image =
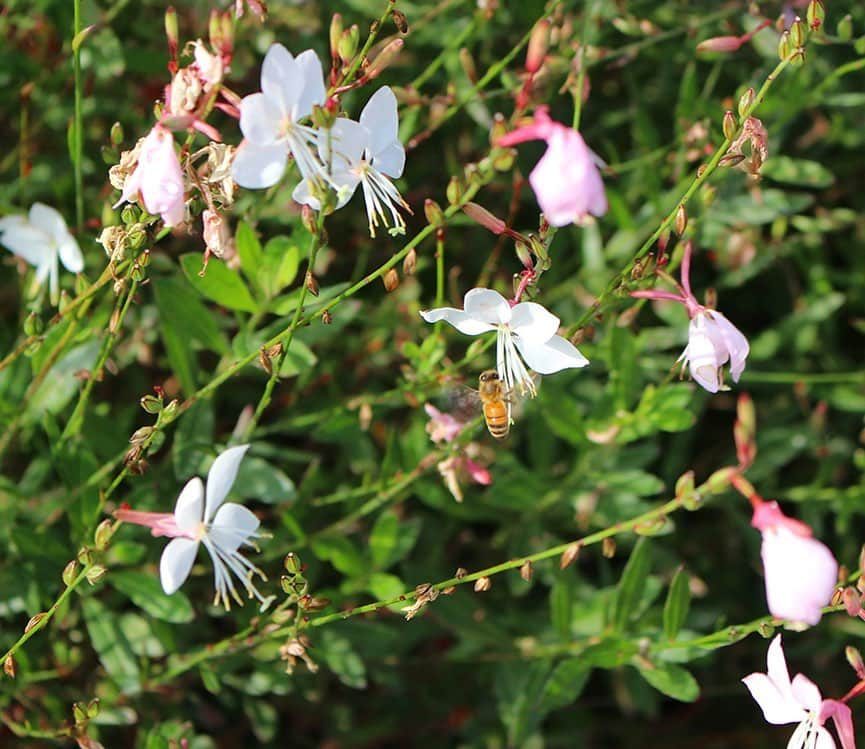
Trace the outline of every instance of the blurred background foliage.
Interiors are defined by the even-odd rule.
[[[201,651],[258,621],[253,605],[226,613],[209,605],[212,577],[203,556],[183,590],[166,598],[157,584],[161,541],[122,526],[101,561],[109,570],[100,583],[78,587],[49,626],[16,654],[17,678],[0,680],[0,744],[28,746],[68,742],[51,734],[72,720],[72,702],[101,701],[87,734],[109,746],[161,747],[185,737],[193,748],[263,745],[302,747],[782,746],[787,733],[768,727],[738,679],[764,667],[766,642],[756,633],[739,642],[724,629],[765,615],[758,540],[742,498],[725,491],[694,512],[678,512],[637,545],[634,534],[619,535],[616,547],[588,546],[565,571],[555,559],[537,564],[530,582],[513,570],[494,576],[486,594],[461,585],[406,623],[398,607],[308,630],[317,674],[300,664],[287,676],[278,639],[260,635],[225,650]],[[275,594],[287,551],[300,556],[311,591],[338,611],[525,555],[631,519],[670,498],[678,476],[692,468],[699,482],[734,459],[732,434],[736,392],[711,395],[680,379],[672,365],[686,342],[686,315],[676,306],[647,305],[616,292],[582,332],[589,368],[542,379],[538,399],[525,403],[507,442],[495,445],[476,420],[473,435],[494,478],[489,488],[466,483],[457,504],[437,473],[422,403],[465,410],[464,391],[494,359],[475,349],[450,379],[437,377],[444,366],[463,360],[471,340],[423,324],[416,311],[434,305],[435,244],[419,245],[417,269],[388,294],[378,280],[333,309],[332,325],[315,322],[296,333],[274,401],[256,430],[235,489],[273,535],[252,558],[267,571]],[[865,143],[865,11],[860,3],[826,1],[826,37],[808,44],[805,65],[784,71],[756,113],[769,131],[769,158],[759,182],[737,169],[720,169],[688,206],[695,292],[716,289],[721,310],[751,339],[752,353],[738,389],[750,392],[758,408],[758,459],[748,475],[763,496],[784,501],[855,571],[862,541],[865,387],[865,203],[861,154]],[[76,439],[60,439],[82,383],[73,374],[93,366],[114,302],[110,284],[100,292],[41,387],[24,397],[53,340],[47,340],[0,373],[0,429],[19,419],[21,428],[4,458],[0,502],[0,648],[12,646],[30,615],[48,608],[63,589],[60,573],[101,518],[94,514],[135,429],[152,422],[137,401],[157,384],[171,397],[187,398],[223,368],[286,326],[296,303],[308,240],[286,181],[269,193],[240,192],[233,215],[243,272],[213,262],[201,280],[199,229],[178,230],[153,245],[151,264]],[[562,1],[552,16],[558,31],[534,93],[557,120],[571,121],[574,100],[560,90],[582,37],[590,91],[580,131],[605,162],[610,213],[596,224],[559,230],[536,298],[569,325],[579,318],[676,203],[699,165],[722,139],[721,118],[749,85],[758,88],[777,63],[777,30],[768,27],[734,55],[700,57],[694,47],[705,37],[745,33],[766,18],[804,11],[804,3]],[[380,79],[401,94],[402,141],[412,143],[401,188],[413,210],[407,237],[424,227],[424,199],[445,203],[447,180],[486,155],[493,115],[512,113],[523,54],[475,96],[472,81],[507,54],[544,11],[542,3],[398,2],[410,25],[403,51]],[[71,2],[12,0],[0,13],[0,137],[0,214],[21,213],[36,199],[55,206],[74,224],[74,185],[66,141],[72,111]],[[91,281],[107,263],[96,236],[115,217],[106,165],[116,162],[108,131],[119,121],[129,149],[147,130],[167,77],[162,2],[83,2],[83,23],[97,25],[83,45],[85,226],[77,232]],[[245,407],[258,401],[268,375],[251,365],[183,414],[151,452],[145,474],[126,477],[107,505],[168,512],[186,478],[203,474]],[[247,16],[238,23],[229,86],[241,95],[257,90],[262,55],[274,41],[328,58],[327,30],[334,11],[365,30],[385,10],[383,2],[272,2],[265,24]],[[310,311],[386,261],[405,241],[385,235],[370,241],[358,198],[327,220],[329,242],[314,268],[321,290]],[[507,292],[519,267],[511,247],[458,213],[446,229],[447,302],[456,306],[478,281]],[[865,624],[838,612],[804,635],[785,635],[792,670],[809,674],[830,697],[844,694],[852,680],[842,648],[861,639]],[[520,147],[514,171],[500,174],[474,199],[521,231],[537,230],[537,203],[518,175],[527,175],[544,146]],[[47,322],[52,310],[26,298],[18,263],[7,253],[0,264],[0,345],[11,352],[32,309]],[[176,2],[182,38],[205,36],[211,2]],[[234,121],[218,112],[212,121],[230,143],[239,137]],[[203,654],[196,666],[164,678],[189,653]],[[373,90],[367,87],[344,101],[355,114]],[[441,60],[414,92],[407,89],[433,60]],[[706,647],[670,645],[717,633]]]

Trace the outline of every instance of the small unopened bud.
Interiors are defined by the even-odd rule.
[[[287,572],[295,575],[302,572],[303,566],[301,561],[298,555],[292,552],[289,552],[284,559],[284,566]]]
[[[124,141],[124,132],[123,127],[120,122],[115,122],[110,129],[110,140],[113,145],[118,146]]]
[[[113,522],[109,519],[104,519],[99,525],[94,533],[94,545],[97,550],[102,550],[106,549],[114,533],[114,527]]]
[[[737,125],[736,118],[733,112],[727,109],[723,118],[722,127],[725,138],[729,140],[734,140],[737,129]]]
[[[794,67],[799,67],[803,65],[805,61],[805,55],[804,48],[795,48],[790,58],[790,64]]]
[[[469,202],[462,207],[463,212],[483,227],[497,235],[502,234],[507,228],[505,222],[477,203]]]
[[[4,672],[8,677],[12,679],[16,678],[16,666],[14,658],[12,655],[8,655],[4,661],[3,668]]]
[[[550,30],[550,21],[545,19],[536,24],[531,34],[528,45],[526,57],[525,68],[528,73],[532,74],[537,72],[543,64],[548,49]]]
[[[90,585],[94,585],[102,579],[108,571],[106,567],[102,565],[95,565],[86,572],[86,579]]]
[[[729,489],[733,475],[737,475],[737,468],[728,467],[717,470],[709,476],[704,485],[705,489],[712,494],[719,494]],[[744,481],[741,476],[737,476],[737,480]],[[748,482],[744,482],[749,486]],[[751,490],[753,493],[753,486]]]
[[[95,698],[88,702],[86,708],[87,717],[90,719],[96,718],[98,716],[100,709],[100,702],[99,698]]]
[[[82,565],[89,565],[92,561],[92,553],[88,547],[84,546],[78,552],[76,556],[78,562]]]
[[[825,9],[822,0],[811,0],[807,7],[806,18],[809,28],[813,31],[819,30],[823,25],[825,18]]]
[[[780,60],[787,60],[790,56],[793,48],[792,47],[790,39],[790,35],[788,31],[784,31],[779,40],[778,47],[778,55]]]
[[[734,167],[741,163],[745,160],[745,156],[739,152],[734,154],[727,154],[718,161],[720,167]]]
[[[462,567],[461,567],[456,570],[454,577],[459,580],[463,579],[468,573],[466,569]]]
[[[451,205],[456,205],[460,203],[463,192],[463,187],[458,177],[455,176],[450,179],[446,189],[446,194],[448,201]]]
[[[366,70],[364,76],[366,80],[373,80],[379,76],[394,60],[403,47],[405,42],[401,39],[393,39],[382,49]]]
[[[41,318],[35,312],[31,312],[25,319],[23,328],[26,335],[29,336],[39,335],[42,331],[44,326]]]
[[[694,471],[688,471],[680,476],[675,485],[675,496],[678,498],[690,493],[694,491],[695,484],[694,483]]]
[[[697,45],[696,50],[699,53],[726,53],[738,50],[742,44],[741,38],[736,36],[720,36],[707,39]]]
[[[339,58],[346,64],[353,59],[357,51],[360,36],[358,27],[355,23],[350,28],[343,31],[338,43],[337,48]]]
[[[533,566],[531,560],[526,560],[519,570],[521,578],[526,582],[531,581],[533,573]]]
[[[615,539],[611,537],[603,538],[602,545],[602,555],[606,558],[611,558],[615,555],[616,551],[616,543]]]
[[[146,275],[144,270],[136,260],[133,263],[130,275],[135,282],[140,283],[145,279]]]
[[[180,409],[180,402],[176,399],[172,399],[164,408],[161,414],[161,423],[169,423],[175,419]]]
[[[405,14],[401,11],[397,9],[393,9],[391,12],[392,19],[399,33],[404,34],[404,35],[409,33],[409,26]]]
[[[749,87],[741,96],[738,103],[738,113],[741,118],[745,118],[749,113],[754,101],[755,95],[754,89]]]
[[[68,587],[75,579],[77,575],[79,566],[77,560],[71,560],[64,568],[62,575],[62,582]]]
[[[73,718],[76,725],[79,725],[87,722],[88,720],[86,706],[84,703],[76,702],[73,705]]]
[[[560,558],[560,569],[563,570],[570,566],[577,558],[581,549],[581,545],[578,541],[574,543],[570,544],[562,554]]]
[[[847,646],[845,649],[845,657],[860,679],[865,679],[865,664],[859,650],[853,646]]]
[[[842,593],[842,601],[849,616],[858,616],[862,610],[859,592],[853,587],[846,587]]]
[[[41,612],[31,617],[25,626],[24,630],[24,634],[28,634],[30,632],[40,624],[44,620],[47,615],[46,612]]]
[[[428,198],[424,203],[424,210],[425,216],[429,224],[435,227],[441,227],[444,223],[444,215],[442,209],[436,201]]]
[[[475,581],[474,586],[474,592],[485,592],[490,590],[491,586],[491,578],[488,576],[482,576]]]
[[[853,31],[852,24],[852,18],[849,13],[840,19],[836,27],[836,34],[840,40],[845,42],[851,40]]]
[[[332,17],[329,29],[329,40],[332,59],[338,59],[339,55],[339,44],[343,31],[342,17],[340,13],[335,13]]]
[[[404,258],[402,266],[404,275],[408,276],[413,275],[416,269],[417,261],[417,254],[415,249],[411,248]]]
[[[468,80],[473,84],[477,83],[478,77],[477,68],[471,53],[466,47],[461,47],[458,53],[460,64]]]
[[[307,271],[305,277],[305,284],[307,289],[313,296],[317,297],[319,294],[319,286],[317,281],[311,271]]]
[[[139,403],[143,410],[150,414],[157,414],[163,409],[163,403],[162,399],[152,395],[148,394],[140,399]]]
[[[165,15],[165,31],[169,48],[169,56],[172,60],[176,59],[177,52],[179,41],[179,34],[177,13],[173,7],[169,6],[166,10]]]
[[[806,31],[805,24],[798,16],[796,18],[789,28],[790,37],[790,41],[793,47],[798,48],[802,47],[805,42]]]
[[[153,433],[155,428],[150,426],[146,426],[138,429],[129,437],[129,442],[134,445],[140,445],[146,442]]]
[[[686,208],[684,204],[680,204],[677,208],[674,223],[675,232],[680,236],[684,234],[688,221]]]
[[[387,292],[393,292],[399,285],[400,280],[398,272],[393,268],[389,268],[382,278],[384,286]]]

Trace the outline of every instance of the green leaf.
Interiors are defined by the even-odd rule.
[[[586,684],[591,672],[591,667],[578,657],[562,660],[553,670],[547,679],[544,685],[538,709],[543,714],[566,706],[576,701]]]
[[[235,242],[242,270],[247,279],[255,286],[259,286],[258,279],[261,269],[262,251],[260,243],[253,229],[245,221],[239,221],[235,236]]]
[[[674,640],[685,621],[689,610],[690,598],[689,577],[683,567],[679,567],[671,583],[663,610],[663,624],[664,632],[668,640]]]
[[[183,623],[191,621],[194,617],[194,613],[191,603],[184,593],[178,591],[170,596],[165,594],[157,577],[130,570],[128,571],[115,571],[107,578],[113,587],[126,596],[137,606],[150,616],[160,620],[172,623]]]
[[[227,354],[230,350],[227,340],[212,313],[202,302],[192,286],[180,276],[171,277],[167,276],[154,279],[153,285],[155,297],[160,316],[161,325],[171,322],[187,341],[191,339],[197,342],[207,349],[219,354]]]
[[[209,400],[198,400],[189,408],[182,419],[177,422],[177,427],[172,447],[172,459],[175,475],[179,481],[184,481],[195,475],[199,475],[207,459],[212,454],[213,436],[215,421],[213,402]]]
[[[649,663],[637,662],[636,667],[642,676],[649,684],[662,693],[677,700],[684,702],[694,702],[699,696],[699,685],[690,672],[680,666],[672,664],[653,665]]]
[[[761,170],[762,176],[776,182],[820,189],[826,188],[834,183],[834,175],[819,162],[802,159],[796,159],[782,155],[772,157],[766,161]]]
[[[645,583],[649,573],[651,562],[649,541],[644,537],[638,540],[625,567],[617,588],[612,614],[612,626],[614,632],[623,632],[635,608],[641,597]]]
[[[323,633],[318,644],[324,662],[336,675],[343,684],[352,688],[361,689],[366,688],[367,682],[364,664],[360,657],[353,649],[349,640],[327,628]]]
[[[282,471],[261,458],[254,456],[246,456],[241,464],[235,484],[242,488],[244,498],[253,499],[269,504],[281,504],[293,502],[297,493],[294,482]]]
[[[292,341],[280,368],[280,377],[293,377],[304,371],[310,369],[316,364],[318,360],[315,354],[310,350],[308,346],[295,337]]]
[[[260,285],[266,290],[269,299],[275,296],[294,281],[298,273],[300,261],[300,250],[290,237],[278,236],[270,239],[265,246],[262,266],[259,272]]]
[[[180,261],[185,275],[194,288],[205,297],[227,308],[240,311],[254,312],[258,308],[246,285],[238,274],[230,269],[221,261],[213,260],[208,264],[205,276],[198,275],[202,268],[202,259],[199,253],[191,253],[181,256]]]
[[[370,577],[368,583],[368,590],[379,600],[389,600],[396,599],[405,592],[406,586],[399,577],[388,573],[374,572]]]
[[[120,627],[116,626],[112,612],[97,599],[90,597],[82,602],[84,617],[91,643],[108,675],[113,679],[125,694],[138,694],[141,690],[141,675],[137,659],[130,644],[123,633]]]
[[[345,536],[323,536],[313,540],[312,547],[314,552],[318,558],[328,561],[341,573],[351,576],[365,576],[368,565],[367,561],[358,549]]]

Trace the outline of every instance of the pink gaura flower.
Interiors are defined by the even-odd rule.
[[[770,613],[778,618],[805,625],[815,625],[820,621],[823,607],[829,604],[837,583],[838,565],[830,550],[821,542],[813,538],[811,528],[802,522],[785,516],[776,502],[755,500],[752,525],[762,532],[761,556],[763,560],[767,601]]]
[[[545,107],[540,107],[535,113],[533,122],[499,138],[496,145],[510,146],[527,141],[540,139],[547,141],[547,149],[530,174],[529,180],[540,207],[549,223],[558,227],[583,220],[587,215],[601,216],[606,213],[608,206],[600,173],[597,166],[598,158],[588,147],[579,133],[575,130],[551,119]]]
[[[677,361],[683,362],[683,367],[688,366],[692,377],[700,386],[713,394],[724,388],[723,366],[729,362],[731,376],[734,382],[738,381],[744,369],[749,350],[749,343],[743,334],[720,312],[699,304],[691,289],[689,277],[692,246],[689,241],[685,246],[681,269],[681,285],[667,275],[663,276],[676,286],[678,293],[653,290],[633,291],[630,295],[637,298],[677,301],[685,307],[690,317],[688,344]]]
[[[753,673],[741,679],[761,709],[767,722],[771,724],[798,724],[788,744],[788,749],[836,749],[835,741],[825,726],[827,719],[832,718],[843,749],[855,749],[855,739],[850,708],[842,701],[822,698],[819,688],[809,679],[800,673],[791,680],[789,674],[781,642],[781,635],[777,635],[770,644],[767,657],[767,673]]]
[[[426,430],[434,443],[450,443],[461,432],[465,425],[465,423],[457,419],[449,413],[441,412],[432,404],[426,403],[424,409],[430,419],[426,426]]]
[[[171,227],[181,223],[185,216],[184,186],[180,163],[177,154],[172,133],[158,123],[145,138],[141,147],[136,168],[126,179],[121,196],[114,208],[125,202],[135,201],[139,195],[147,211],[152,214],[161,216],[166,226]]]

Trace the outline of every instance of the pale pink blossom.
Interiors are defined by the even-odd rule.
[[[185,216],[184,182],[172,132],[158,123],[145,138],[140,149],[136,168],[125,180],[121,197],[114,207],[123,203],[137,200],[139,195],[144,207],[149,213],[161,216],[166,226],[171,227],[181,223]]]
[[[827,719],[832,718],[843,749],[855,749],[855,739],[850,708],[842,701],[822,698],[819,688],[809,679],[800,673],[791,680],[789,674],[781,642],[781,635],[777,635],[770,644],[767,657],[767,673],[753,673],[741,679],[761,709],[767,722],[771,724],[798,724],[787,746],[788,749],[836,749],[835,741],[825,726]]]
[[[734,382],[738,381],[744,369],[749,350],[749,344],[746,338],[721,312],[699,304],[691,289],[689,276],[692,246],[689,241],[685,246],[681,267],[681,285],[667,275],[662,276],[675,285],[678,293],[654,290],[631,291],[633,297],[657,300],[668,300],[678,302],[686,308],[690,318],[688,344],[677,361],[689,367],[692,378],[707,391],[715,393],[724,388],[723,366],[729,362],[731,376]]]
[[[465,423],[457,419],[450,414],[439,411],[436,407],[426,402],[424,409],[430,419],[426,426],[426,430],[430,436],[430,438],[435,444],[451,442],[461,432],[465,425]]]
[[[461,480],[468,477],[472,482],[482,485],[490,485],[492,481],[492,476],[489,470],[465,455],[456,455],[439,462],[437,468],[447,487],[457,502],[463,502],[463,494],[461,486]]]
[[[763,560],[767,601],[769,610],[773,616],[799,624],[814,625],[820,621],[823,607],[829,604],[837,583],[838,565],[830,550],[821,542],[813,538],[810,526],[784,515],[777,503],[759,500],[755,502],[752,525],[762,532],[761,556]]]
[[[602,179],[597,165],[598,159],[585,143],[582,137],[576,130],[554,121],[548,116],[546,108],[537,109],[533,122],[499,138],[497,146],[510,146],[527,141],[540,139],[547,141],[547,149],[530,174],[529,180],[540,207],[549,223],[558,227],[583,220],[589,214],[600,216],[606,213],[608,206]]]

